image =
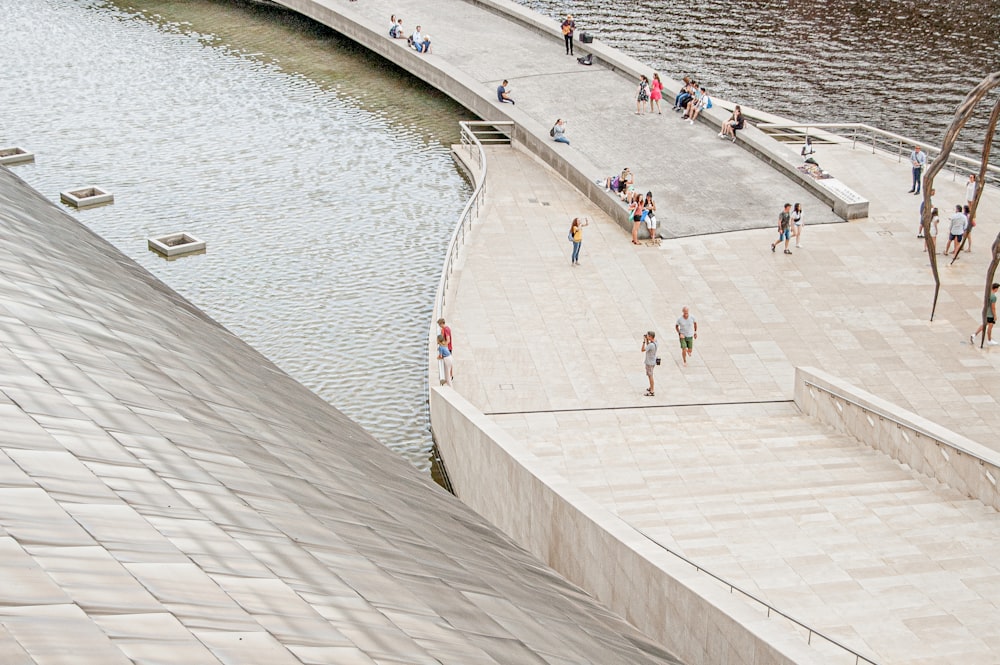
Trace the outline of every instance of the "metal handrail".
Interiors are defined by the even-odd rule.
[[[447,246],[445,258],[435,297],[432,319],[429,330],[430,349],[436,348],[437,329],[436,321],[443,317],[451,275],[458,257],[459,251],[465,242],[467,230],[471,230],[472,224],[477,220],[485,200],[485,187],[487,179],[487,163],[483,143],[477,134],[501,136],[505,138],[486,138],[484,142],[492,144],[510,143],[510,132],[505,133],[497,127],[513,127],[513,122],[463,121],[459,123],[462,145],[467,147],[471,156],[476,159],[478,171],[473,192],[459,215],[458,221]],[[438,377],[443,377],[443,363],[438,362]],[[432,353],[430,358],[435,358],[436,353]]]
[[[811,640],[814,635],[854,656],[856,665],[863,662],[872,665],[879,665],[876,661],[861,654],[853,649],[818,631],[780,610],[754,595],[706,569],[700,565],[656,540],[637,527],[629,524],[632,529],[657,546],[695,568],[697,572],[704,573],[729,588],[730,593],[737,592],[766,608],[768,618],[774,613],[788,620],[807,631],[807,644],[811,644]]]
[[[941,147],[919,141],[863,123],[758,123],[756,127],[774,137],[795,138],[824,138],[824,134],[850,139],[854,150],[859,140],[865,145],[871,145],[873,155],[878,149],[890,154],[895,153],[899,162],[903,161],[904,155],[908,156],[912,146],[919,145],[927,155],[928,163],[941,154]],[[948,157],[946,167],[953,172],[953,179],[960,175],[979,174],[981,160],[952,152]],[[987,164],[986,184],[1000,185],[1000,167]]]

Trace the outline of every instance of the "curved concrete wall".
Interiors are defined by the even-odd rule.
[[[536,556],[691,665],[808,665],[828,662],[822,653],[805,645],[781,618],[769,618],[729,593],[726,588],[660,548],[539,463],[535,456],[451,388],[430,388],[431,417],[437,442],[450,470],[455,492],[463,501]]]

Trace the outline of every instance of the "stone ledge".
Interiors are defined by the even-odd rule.
[[[1000,476],[1000,454],[931,421],[814,368],[796,367],[795,402],[803,413],[820,421],[903,464],[995,509],[1000,510],[1000,494],[996,485]]]

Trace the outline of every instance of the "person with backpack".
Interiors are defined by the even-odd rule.
[[[550,135],[554,141],[569,145],[571,143],[565,135],[565,122],[562,118],[558,119],[550,130]]]
[[[712,101],[705,88],[701,87],[699,90],[700,93],[696,99],[690,103],[687,118],[690,124],[694,124],[695,120],[703,108],[704,109],[709,109],[713,107]]]
[[[589,225],[589,218],[587,218],[581,223],[579,218],[573,218],[568,236],[573,245],[571,260],[571,265],[579,265],[579,255],[582,242],[582,227]]]

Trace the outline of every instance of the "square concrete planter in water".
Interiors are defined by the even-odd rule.
[[[88,186],[77,189],[63,192],[60,195],[61,201],[77,208],[82,208],[113,203],[113,194],[104,191],[99,188],[92,186]]]
[[[18,147],[0,147],[0,165],[10,165],[33,162],[34,160],[34,154]]]
[[[181,232],[156,237],[148,239],[148,248],[161,254],[169,258],[187,254],[206,251],[206,243],[187,233]]]

